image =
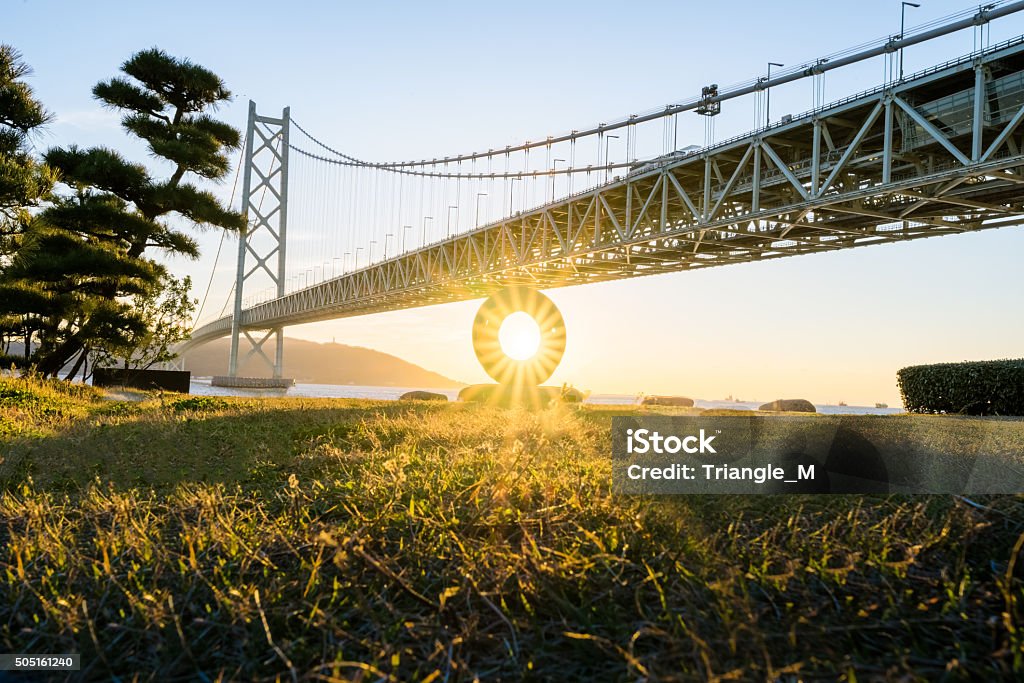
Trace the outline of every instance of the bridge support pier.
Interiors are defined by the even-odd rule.
[[[242,211],[247,217],[246,229],[239,237],[228,377],[238,377],[240,344],[243,337],[249,342],[250,347],[245,357],[259,355],[272,367],[274,380],[281,380],[283,372],[283,327],[270,328],[258,341],[251,336],[242,315],[246,283],[257,276],[265,282],[268,276],[277,299],[285,295],[288,169],[290,114],[286,107],[279,118],[257,115],[255,102],[249,101],[249,107],[243,169]],[[262,346],[271,336],[275,337],[275,351],[273,360],[263,352]]]
[[[274,379],[281,379],[283,371],[284,336],[284,335],[282,326],[275,328],[275,348]]]

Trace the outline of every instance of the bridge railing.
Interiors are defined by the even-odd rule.
[[[879,94],[887,90],[953,67],[972,62],[975,59],[1024,43],[1024,34],[984,49],[975,51],[906,76],[901,80],[888,82],[815,108],[810,109],[793,116],[791,120],[773,123],[726,139],[695,151],[693,156],[700,156],[741,141],[752,136],[800,122],[819,114],[871,96]]]

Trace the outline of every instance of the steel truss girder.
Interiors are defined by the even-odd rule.
[[[241,311],[239,329],[260,329],[482,297],[511,284],[527,284],[544,289],[965,232],[1024,223],[1024,146],[1019,129],[1024,117],[1024,105],[996,120],[987,103],[975,104],[967,133],[946,130],[918,105],[967,89],[983,93],[995,75],[1024,72],[1024,45],[1017,45],[819,111],[788,124],[726,143],[655,169],[630,174],[599,187]],[[226,334],[233,321],[229,316],[195,331],[195,343]],[[925,134],[911,147],[905,132],[914,125]]]

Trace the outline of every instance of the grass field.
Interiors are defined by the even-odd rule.
[[[561,407],[538,413],[466,405],[287,399],[241,400],[173,396],[132,403],[106,401],[90,389],[0,378],[0,652],[81,653],[84,680],[512,680],[998,680],[1024,676],[1024,574],[1024,496],[1001,496],[969,501],[948,496],[815,496],[630,498],[610,495],[610,410]]]

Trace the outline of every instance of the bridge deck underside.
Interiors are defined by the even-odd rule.
[[[544,289],[768,259],[1021,224],[1024,187],[1021,121],[1024,117],[1024,43],[1016,41],[977,58],[965,60],[689,156],[670,156],[637,165],[629,174],[613,182],[248,309],[242,313],[242,328],[260,329],[482,297],[509,285],[528,285]],[[194,343],[230,333],[230,316],[196,330]]]

